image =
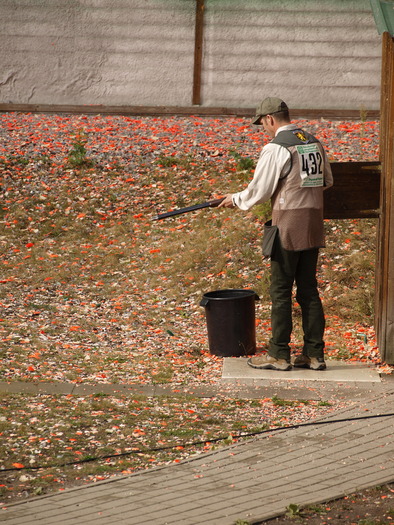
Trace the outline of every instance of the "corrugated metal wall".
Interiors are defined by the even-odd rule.
[[[192,101],[196,0],[0,0],[0,104],[146,105],[190,106]],[[379,108],[381,39],[377,32],[368,0],[205,0],[201,100],[202,106],[252,107],[266,94],[276,93],[294,107],[309,108],[358,109],[363,106],[370,109]]]

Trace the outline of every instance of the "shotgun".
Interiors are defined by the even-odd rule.
[[[213,200],[187,207],[174,210],[157,215],[153,217],[152,216],[152,220],[159,220],[190,212],[201,209],[211,207],[211,208],[216,207],[224,200],[224,197],[217,199]]]

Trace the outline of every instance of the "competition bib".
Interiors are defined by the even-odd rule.
[[[299,160],[301,183],[301,187],[319,187],[324,185],[324,177],[323,173],[324,163],[323,158],[317,143],[308,144],[295,146]]]

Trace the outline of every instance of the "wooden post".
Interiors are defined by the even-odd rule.
[[[382,360],[389,364],[394,364],[394,41],[389,32],[384,32],[382,40],[382,71],[381,94],[380,143],[380,151],[382,168],[380,198],[381,215],[379,221],[377,263],[375,313],[375,324],[377,335],[377,340]]]
[[[196,0],[195,32],[194,64],[193,84],[192,105],[201,105],[201,78],[202,66],[203,44],[203,32],[204,10],[205,9],[204,0]]]

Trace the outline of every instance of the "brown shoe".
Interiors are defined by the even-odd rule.
[[[291,370],[292,367],[290,363],[284,359],[277,359],[267,354],[259,356],[250,358],[247,362],[249,366],[259,369],[271,369],[275,370],[286,371]]]
[[[292,362],[293,366],[297,368],[305,368],[313,370],[326,370],[326,364],[323,358],[316,358],[314,357],[310,358],[304,355],[300,355],[295,358]]]

